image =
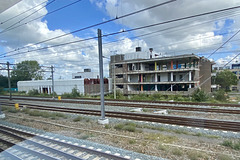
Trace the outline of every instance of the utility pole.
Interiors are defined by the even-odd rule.
[[[52,78],[52,87],[53,99],[55,98],[55,94],[54,91],[55,93],[54,88],[54,74],[53,76],[54,70],[53,71],[54,67],[53,66],[49,67],[51,68],[51,72],[52,76],[51,74]]]
[[[104,86],[103,71],[103,63],[102,48],[102,34],[100,29],[98,29],[98,40],[99,56],[99,63],[100,79],[100,85],[101,101],[101,117],[98,121],[98,123],[103,124],[108,124],[109,122],[109,120],[105,118],[105,114],[104,99]]]
[[[116,99],[116,79],[115,66],[115,54],[114,57],[114,63],[113,67],[114,73],[114,99]]]
[[[8,79],[9,93],[9,100],[12,100],[12,94],[11,87],[10,74],[10,66],[9,68],[10,65],[8,61],[7,63],[7,67],[8,75]]]

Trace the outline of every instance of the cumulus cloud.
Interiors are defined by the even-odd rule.
[[[160,30],[166,30],[150,36],[141,38],[147,43],[147,47],[153,47],[155,51],[163,52],[169,55],[176,54],[184,54],[193,53],[197,54],[203,51],[212,51],[222,44],[227,39],[232,35],[223,35],[219,33],[235,31],[239,28],[239,21],[238,10],[232,10],[227,12],[223,12],[220,14],[215,14],[194,18],[191,19],[148,28],[134,32],[135,35],[140,35],[153,32]],[[204,0],[199,1],[183,0],[178,0],[172,3],[131,16],[117,21],[117,23],[122,24],[128,28],[135,28],[166,21],[198,14],[240,5],[240,0],[210,0],[212,1]],[[115,18],[113,17],[119,16],[157,4],[166,1],[144,0],[134,0],[130,1],[126,0],[111,0],[107,0],[104,5],[106,10],[110,17]],[[228,24],[227,20],[233,20],[233,24]],[[99,0],[91,1],[97,3]],[[232,45],[228,45],[228,49]]]
[[[160,52],[169,55],[195,53],[214,50],[226,40],[231,35],[221,35],[222,32],[235,32],[240,25],[239,16],[231,17],[232,14],[237,14],[236,10],[222,14],[216,14],[168,24],[139,30],[131,34],[137,36],[148,33],[156,32],[156,33],[134,39],[130,38],[128,34],[121,34],[115,37],[118,42],[108,44],[106,39],[103,49],[104,59],[104,70],[105,76],[108,76],[109,59],[110,55],[117,54],[123,54],[134,51],[135,47],[140,46],[146,51],[153,47],[155,52]],[[59,47],[49,48],[28,53],[27,51],[49,46],[62,44],[67,42],[80,41],[83,37],[70,34],[67,36],[54,40],[43,43],[45,44],[31,45],[69,32],[60,28],[55,30],[49,29],[47,21],[40,19],[0,35],[0,47],[7,52],[23,46],[28,46],[23,50],[14,52],[16,55],[6,58],[2,58],[2,60],[9,60],[17,63],[26,60],[36,60],[41,64],[49,66],[53,64],[56,68],[55,76],[67,79],[71,77],[71,73],[82,71],[85,68],[90,68],[94,71],[98,71],[98,49],[97,40],[91,40],[79,43],[70,44]],[[199,1],[185,0],[178,0],[175,2],[122,19],[115,22],[122,25],[122,29],[134,28],[187,16],[234,6],[240,5],[239,0],[203,0]],[[97,6],[101,10],[109,15],[109,19],[151,6],[158,3],[164,2],[163,0],[159,1],[151,0],[108,0],[104,1],[100,0],[89,0],[92,4]],[[0,15],[0,23],[9,18],[14,16],[46,0],[22,0],[22,1]],[[1,25],[0,26],[0,31],[2,31],[12,24],[21,20],[26,14]],[[32,19],[48,13],[47,9],[43,8],[31,17]],[[227,44],[224,49],[231,49],[235,44]],[[234,21],[226,28],[228,18]],[[96,35],[96,31],[90,30],[89,35]],[[25,50],[26,53],[17,55]],[[46,72],[46,78],[50,75]],[[9,57],[12,53],[5,55]],[[40,5],[35,11],[41,7]],[[225,16],[224,18],[220,16]]]

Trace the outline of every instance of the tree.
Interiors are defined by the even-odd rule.
[[[231,85],[237,85],[238,81],[237,76],[235,74],[230,71],[225,70],[221,72],[218,72],[216,76],[215,83],[221,86],[222,89],[225,89],[225,91],[228,91]]]
[[[36,61],[23,61],[19,63],[14,67],[12,72],[11,73],[11,79],[12,87],[17,87],[17,82],[20,81],[31,80],[33,79],[38,80],[42,80],[43,78],[42,72],[38,72],[41,71],[41,67],[40,67],[38,62]]]
[[[0,87],[3,88],[8,88],[8,78],[6,76],[0,75]]]

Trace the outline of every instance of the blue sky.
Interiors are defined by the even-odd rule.
[[[202,54],[206,57],[217,48],[222,44],[233,34],[240,28],[239,8],[225,13],[221,13],[168,24],[144,29],[133,32],[116,35],[103,38],[103,42],[118,41],[117,43],[108,44],[103,46],[103,55],[108,58],[104,60],[104,72],[108,77],[108,64],[110,55],[115,54],[122,54],[134,52],[136,46],[141,46],[144,52],[148,52],[148,48],[153,48],[155,53],[161,53],[167,55],[185,54],[194,53],[198,55]],[[111,19],[117,15],[120,16],[152,6],[168,0],[161,0],[157,1],[153,0],[103,0],[84,0],[50,15],[45,14],[70,3],[75,2],[75,0],[56,0],[55,2],[38,12],[21,23],[23,23],[35,17],[46,15],[45,17],[0,35],[0,52],[2,53],[26,46],[82,28]],[[197,1],[188,5],[192,0],[181,0],[143,12],[137,14],[117,21],[112,22],[61,38],[38,45],[27,47],[29,51],[42,47],[55,45],[97,36],[97,29],[100,28],[106,34],[139,27],[179,18],[240,5],[240,0],[235,0],[227,1],[225,0]],[[59,47],[16,55],[7,54],[7,58],[1,58],[1,62],[9,60],[15,64],[24,60],[36,60],[43,65],[55,65],[58,69],[56,75],[67,78],[72,73],[81,71],[85,68],[90,68],[94,71],[98,71],[98,52],[97,39]],[[235,51],[239,49],[239,43],[236,41],[231,41],[218,51],[219,52],[209,58],[213,60],[219,65],[223,65],[225,60],[230,60],[236,53]],[[0,15],[1,22],[34,6],[46,0],[23,0]],[[5,24],[0,26],[0,31],[21,19],[24,15],[16,19],[12,20]],[[131,38],[131,37],[153,32],[159,30],[166,30],[145,37]],[[239,35],[232,40],[240,38]],[[26,49],[14,53],[26,51]]]
[[[44,17],[42,21],[47,20],[48,22],[48,26],[50,30],[60,29],[68,31],[72,31],[101,22],[107,20],[112,19],[107,14],[105,10],[101,10],[98,7],[87,0],[83,0],[71,6],[67,9],[64,9],[55,14],[54,14]],[[103,30],[103,34],[106,30],[106,32],[114,32],[118,31],[122,29],[122,25],[118,24],[115,23],[115,22],[111,22],[106,25],[102,25],[91,29],[74,34],[74,35],[84,37],[89,37],[96,36],[97,30],[99,28]],[[55,3],[51,5],[47,6],[47,10],[50,11],[61,7],[70,3],[70,2],[74,2],[73,0],[69,1],[63,0],[59,0],[58,3]],[[93,32],[95,31],[96,33]]]

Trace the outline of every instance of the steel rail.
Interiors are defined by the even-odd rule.
[[[106,102],[111,101],[124,102],[128,102],[145,103],[149,103],[170,104],[174,104],[191,105],[211,106],[226,107],[240,107],[240,104],[236,104],[222,103],[214,103],[196,102],[175,102],[167,101],[151,100],[131,100],[113,99],[105,99]],[[24,96],[20,95],[22,96],[14,96],[14,99],[17,99],[34,100],[44,99],[45,100],[52,100],[51,98],[47,97],[34,97]],[[62,101],[67,100],[72,100],[70,101],[77,100],[83,100],[96,101],[100,101],[99,99],[95,98],[68,98],[66,99],[62,99]],[[5,96],[1,95],[0,98],[7,99],[9,99],[9,96]],[[57,101],[55,100],[54,100],[52,101]]]
[[[106,116],[116,118],[128,119],[142,121],[154,122],[161,123],[179,125],[196,127],[212,129],[224,130],[229,131],[240,132],[240,122],[229,121],[225,121],[206,119],[192,118],[186,117],[166,116],[167,115],[146,114],[141,113],[141,114],[126,112],[120,112],[106,111]],[[24,105],[26,107],[31,109],[35,109],[51,111],[64,112],[68,113],[83,114],[98,116],[100,116],[100,111],[96,110],[79,109],[75,108],[68,108],[58,107],[50,106],[52,107],[40,105],[32,105],[28,106]],[[23,104],[19,106],[23,107]]]
[[[7,127],[2,125],[0,125],[0,129],[1,128],[5,130],[8,130],[12,132],[20,134],[24,134],[28,136],[34,137],[36,139],[40,140],[54,143],[59,145],[64,146],[81,151],[86,152],[90,154],[93,154],[97,156],[101,156],[105,158],[117,160],[127,160],[127,158],[122,157],[115,155],[103,152],[92,149],[87,148],[71,144],[66,143],[61,141],[59,141],[52,139],[44,137],[41,137],[34,134],[22,131],[16,130],[12,128]],[[26,142],[34,145],[38,145],[42,147],[48,148],[48,150],[50,150],[59,154],[65,154],[63,155],[69,159],[72,159],[81,160],[81,158],[79,158],[73,155],[59,151],[53,148],[47,147],[49,146],[42,145],[36,142],[31,140],[27,140]],[[13,133],[8,132],[11,134]]]
[[[196,102],[173,102],[167,101],[151,100],[130,100],[112,99],[105,99],[106,102],[110,101],[125,102],[129,102],[146,103],[152,103],[169,104],[174,104],[191,105],[195,105],[208,106],[231,107],[240,107],[240,104],[236,104],[222,103],[214,103]],[[20,95],[21,98],[25,97],[25,99],[34,100],[42,98],[42,99],[47,100],[45,99],[52,100],[48,97],[32,97]],[[77,100],[91,100],[100,101],[99,99],[95,98],[68,98],[66,99]],[[9,96],[0,96],[0,98],[3,98],[8,99]],[[18,96],[14,96],[14,99],[19,99],[19,97]],[[62,101],[64,100],[63,98]]]
[[[164,109],[175,110],[184,111],[201,112],[218,113],[238,114],[240,114],[240,109],[223,109],[209,108],[191,107],[176,106],[174,105],[171,106],[167,105],[146,104],[136,104],[124,103],[120,103],[106,102],[105,105],[113,106],[126,107],[144,108]],[[51,102],[68,103],[85,104],[100,105],[100,102],[82,101],[75,101],[63,100],[59,101],[47,99],[41,101],[45,101]],[[40,101],[40,99],[39,99],[25,99],[23,100]],[[20,99],[18,100],[22,100],[24,99]]]

